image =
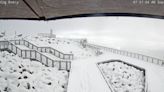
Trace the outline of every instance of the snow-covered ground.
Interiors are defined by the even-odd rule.
[[[34,35],[33,36],[29,36],[25,39],[36,45],[41,47],[48,46],[58,50],[59,51],[60,51],[66,54],[74,54],[74,59],[82,59],[90,57],[95,56],[95,50],[87,48],[83,48],[81,44],[75,41],[69,39],[61,38],[50,38],[42,37]]]
[[[122,62],[114,61],[115,62],[101,63],[97,66],[99,66],[101,71],[102,71],[103,75],[108,83],[109,85],[110,83],[114,91],[119,92],[146,92],[144,91],[146,87],[145,86],[145,80],[144,71],[138,69],[132,66],[127,65]]]
[[[146,70],[148,86],[148,92],[164,92],[164,67],[162,66],[161,66],[147,62],[146,62],[132,58],[124,56],[111,53],[104,53],[104,54],[98,57],[93,57],[86,59],[80,60],[76,60],[73,62],[72,63],[72,70],[70,73],[68,89],[68,92],[111,92],[108,86],[105,81],[105,80],[101,74],[101,73],[98,69],[96,65],[99,62],[101,62],[114,59],[119,59],[126,62],[130,64],[133,64],[137,66],[142,67]]]
[[[147,74],[148,88],[148,92],[163,92],[164,90],[164,67],[143,61],[128,57],[115,54],[108,52],[103,52],[103,54],[99,56],[96,56],[96,50],[88,48],[83,48],[81,44],[75,41],[67,39],[61,38],[46,38],[35,36],[31,36],[33,37],[27,37],[26,40],[27,40],[38,46],[49,46],[58,50],[66,54],[70,53],[74,54],[75,58],[71,63],[71,69],[69,79],[68,88],[67,92],[111,92],[96,64],[99,62],[108,60],[113,59],[119,59],[121,60],[137,66],[145,68]],[[1,80],[0,85],[2,91],[11,89],[12,90],[16,90],[16,92],[40,92],[47,91],[52,92],[50,91],[59,92],[64,92],[66,91],[66,87],[68,80],[68,73],[65,71],[58,71],[57,69],[49,67],[49,68],[42,65],[39,62],[26,60],[22,59],[17,56],[8,55],[4,56],[1,54],[2,57],[1,62],[4,61],[9,61],[6,65],[0,63],[2,69],[3,68],[7,68],[4,70],[9,71],[15,71],[12,69],[16,69],[17,72],[12,73],[6,72],[0,72],[2,77],[0,77]],[[23,71],[20,75],[21,70],[22,72],[25,66],[25,70],[26,68],[25,74],[27,74],[28,78],[24,80],[24,73]],[[46,53],[43,53],[53,58],[55,57]],[[23,65],[24,67],[19,69],[19,65]],[[35,72],[31,75],[28,71]],[[30,84],[30,90],[28,90],[29,86]],[[8,76],[7,80],[4,79]],[[63,89],[62,85],[65,85]],[[12,59],[16,57],[18,58],[14,59]],[[34,87],[36,89],[33,89],[33,85]],[[19,47],[22,48],[26,48],[24,47]],[[15,62],[10,62],[10,61],[14,61]],[[10,77],[10,76],[14,76],[15,77]],[[7,59],[5,58],[8,57]],[[21,79],[18,78],[20,77]],[[15,81],[17,82],[12,82]]]
[[[23,59],[11,53],[4,51],[5,52],[0,52],[0,92],[47,92],[66,92],[68,81],[68,72],[64,70],[60,70],[60,72],[58,69],[50,67],[46,67],[39,62],[35,61],[31,61],[28,59]]]

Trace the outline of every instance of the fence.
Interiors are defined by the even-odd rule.
[[[55,67],[59,69],[60,70],[70,70],[71,66],[71,62],[69,61],[64,61],[54,60],[39,52],[40,51],[32,50],[23,50],[18,47],[13,43],[9,41],[0,41],[0,49],[7,49],[11,51],[21,57],[25,59],[32,59],[37,60],[43,64],[47,66]]]
[[[8,47],[8,41],[0,41],[0,49],[7,49]]]
[[[17,45],[24,45],[29,48],[32,49],[42,52],[48,53],[52,54],[61,59],[73,60],[73,54],[65,54],[51,47],[39,47],[35,45],[34,44],[29,42],[30,41],[24,40],[9,40],[12,42]]]
[[[111,52],[117,54],[126,56],[134,58],[145,61],[160,65],[164,65],[164,60],[163,60],[156,58],[145,55],[140,54],[126,51],[122,50],[115,49],[102,46],[98,45],[97,45],[86,43],[86,46],[90,48],[96,49],[100,50],[99,49]]]

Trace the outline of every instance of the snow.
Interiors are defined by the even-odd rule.
[[[45,91],[52,92],[65,92],[67,88],[68,78],[68,72],[64,70],[60,70],[60,72],[58,69],[50,67],[46,67],[40,63],[35,61],[31,61],[27,59],[23,59],[11,53],[4,51],[5,52],[0,52],[0,88],[0,92],[47,92]]]
[[[144,91],[146,87],[145,86],[145,80],[144,71],[138,69],[132,66],[130,66],[121,62],[115,61],[106,63],[101,63],[98,65],[100,68],[100,69],[102,72],[106,80],[112,87],[116,92],[146,92]]]
[[[16,45],[17,47],[23,50],[31,50],[29,48],[23,45]]]
[[[88,48],[83,48],[81,44],[80,43],[69,39],[59,38],[49,38],[45,37],[33,36],[29,36],[25,39],[36,45],[42,47],[48,46],[58,50],[59,51],[60,51],[66,54],[74,54],[74,59],[83,59],[93,56],[95,56],[95,50]]]
[[[157,65],[147,62],[146,62],[132,58],[119,55],[111,53],[104,53],[104,54],[98,57],[93,57],[86,59],[80,60],[76,60],[72,62],[72,69],[70,73],[69,83],[68,88],[68,92],[111,92],[105,81],[105,80],[102,76],[96,65],[99,62],[101,62],[113,59],[119,59],[128,63],[133,64],[137,66],[145,68],[147,76],[148,88],[148,92],[163,92],[164,90],[164,67],[162,66]]]
[[[49,53],[45,53],[41,52],[44,56],[45,55],[53,60],[58,60],[61,61],[59,60],[63,61],[63,59],[61,59]]]
[[[71,63],[71,68],[68,85],[67,92],[111,92],[106,82],[101,73],[96,65],[99,62],[101,62],[113,59],[119,59],[125,62],[136,65],[137,66],[142,67],[146,70],[148,86],[148,92],[163,92],[164,90],[164,67],[147,62],[124,56],[119,55],[108,52],[103,52],[103,54],[98,56],[96,56],[96,51],[95,49],[85,48],[79,43],[72,40],[61,38],[44,38],[36,36],[34,37],[28,37],[25,39],[40,47],[41,46],[49,46],[67,54],[72,53],[70,54],[74,54],[75,58]],[[57,92],[65,92],[67,88],[62,88],[61,85],[67,85],[68,79],[68,72],[64,71],[58,71],[57,69],[43,66],[39,62],[26,60],[27,59],[22,59],[16,55],[12,56],[10,54],[5,56],[4,58],[2,54],[0,54],[1,62],[3,61],[3,63],[4,64],[0,63],[1,67],[5,69],[7,71],[3,72],[0,71],[0,87],[2,91],[7,87],[5,86],[9,86],[8,91],[10,87],[10,89],[17,92],[40,92],[47,91],[52,92],[50,91]],[[18,65],[22,65],[27,68],[24,69],[28,70],[34,72],[32,75],[27,72],[20,74],[20,73],[23,69],[18,69],[20,68],[14,66],[20,66]],[[58,58],[51,55],[47,53],[42,53],[52,58],[54,58],[58,60]],[[29,84],[33,86],[35,86],[35,90],[31,88],[30,90],[27,90]],[[13,72],[12,68],[20,72],[17,72],[11,73],[9,72]],[[8,60],[12,61],[13,64],[10,64],[11,62],[9,62],[5,64],[4,62],[8,61]],[[23,78],[25,75],[29,77],[26,79]],[[52,85],[47,85],[51,80]],[[19,82],[20,84],[19,89],[17,86]],[[19,80],[18,80],[19,76],[23,79]],[[5,79],[7,75],[7,80],[5,80]],[[5,58],[8,56],[8,59]],[[19,48],[23,48],[25,47],[21,47]],[[59,83],[56,81],[60,81]]]

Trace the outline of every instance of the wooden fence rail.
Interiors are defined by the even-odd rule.
[[[138,59],[144,61],[153,63],[159,65],[163,66],[164,64],[164,60],[159,59],[154,57],[151,57],[149,56],[136,53],[126,51],[122,50],[114,49],[115,48],[110,48],[98,45],[86,43],[86,46],[90,48],[100,50],[101,49],[102,50],[111,52],[117,54],[130,57]]]
[[[65,54],[62,52],[55,49],[51,47],[39,47],[30,42],[26,40],[9,40],[12,42],[17,45],[24,45],[29,48],[31,49],[38,50],[38,51],[52,54],[61,59],[72,60],[73,60],[74,56],[73,54]]]
[[[12,42],[8,41],[0,41],[0,49],[7,49],[11,51],[21,57],[25,59],[33,59],[38,61],[47,66],[55,67],[59,69],[60,70],[70,70],[71,66],[71,62],[69,61],[65,61],[61,60],[63,61],[58,60],[54,60],[48,57],[40,52],[36,50],[23,50],[21,49]],[[18,41],[19,44],[23,43],[21,42],[25,43],[22,41]]]

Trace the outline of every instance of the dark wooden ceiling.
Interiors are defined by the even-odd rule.
[[[0,19],[25,19],[44,20],[48,20],[62,18],[76,17],[85,16],[131,16],[142,16],[159,18],[163,18],[164,16],[164,2],[162,5],[162,1],[153,3],[149,2],[149,5],[148,2],[138,2],[141,1],[152,1],[150,0],[11,0],[14,1],[12,4],[8,2],[10,0],[2,0],[0,1],[5,1],[8,3],[6,4],[2,4],[4,3],[0,2]]]

